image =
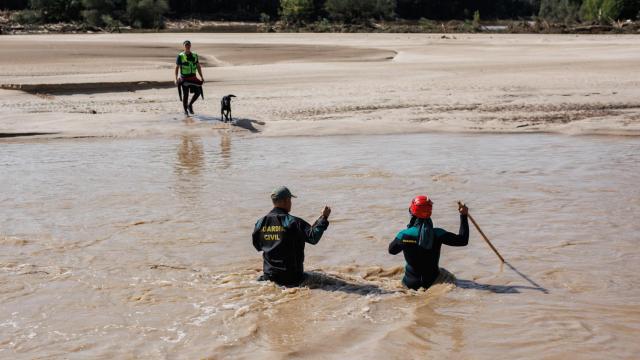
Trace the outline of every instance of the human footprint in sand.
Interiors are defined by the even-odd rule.
[[[298,286],[304,281],[306,276],[303,268],[305,243],[316,245],[329,225],[328,218],[331,212],[329,207],[325,206],[320,216],[312,226],[302,219],[289,214],[292,206],[291,199],[295,197],[286,186],[277,188],[270,194],[274,207],[268,214],[257,221],[252,235],[253,244],[257,251],[263,251],[263,274],[258,280],[270,280],[280,285],[287,286]]]
[[[439,228],[434,228],[431,218],[433,203],[428,196],[421,195],[414,198],[410,205],[409,211],[411,215],[411,219],[406,229],[399,232],[396,237],[389,245],[389,253],[393,255],[403,252],[406,261],[405,274],[402,281],[404,285],[411,289],[428,288],[436,281],[440,273],[439,262],[441,245],[458,246],[467,246],[469,237],[468,208],[463,204],[459,204],[460,224],[459,234],[451,233]]]
[[[187,40],[183,42],[184,51],[177,55],[176,64],[174,73],[175,79],[174,83],[178,86],[182,98],[185,115],[194,114],[193,107],[193,103],[203,94],[202,87],[204,80],[201,67],[197,53],[191,51],[191,42]],[[194,94],[191,101],[189,103],[189,91]],[[196,72],[200,75],[200,79],[196,76]]]

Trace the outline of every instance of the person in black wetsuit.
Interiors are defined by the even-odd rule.
[[[441,245],[458,246],[467,246],[469,237],[468,209],[464,204],[459,207],[461,224],[458,235],[451,233],[439,228],[434,228],[431,217],[433,202],[426,196],[416,196],[410,206],[411,219],[406,229],[399,232],[395,238],[389,245],[389,253],[393,255],[403,252],[406,261],[405,274],[402,281],[405,286],[411,289],[429,288],[440,274],[439,263]]]
[[[283,186],[274,190],[271,195],[274,207],[268,214],[257,221],[252,235],[253,245],[257,251],[263,251],[263,274],[258,280],[270,280],[280,285],[287,286],[298,286],[304,281],[305,277],[303,266],[305,242],[316,245],[329,225],[328,218],[331,212],[330,208],[325,206],[321,215],[312,226],[305,221],[289,214],[292,205],[291,200],[293,196],[289,189]]]

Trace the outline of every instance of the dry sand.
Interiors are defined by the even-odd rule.
[[[517,35],[322,34],[127,34],[123,35],[45,35],[0,37],[0,131],[3,135],[44,133],[41,137],[132,137],[216,132],[223,125],[217,122],[220,96],[232,93],[238,96],[233,105],[235,117],[241,120],[238,132],[243,132],[242,127],[267,135],[367,134],[446,131],[494,132],[554,132],[572,134],[603,134],[640,135],[640,75],[637,54],[638,36]],[[205,66],[205,101],[196,103],[197,118],[185,120],[172,79],[175,57],[184,38],[191,39]]]

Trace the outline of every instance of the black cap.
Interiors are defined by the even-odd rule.
[[[186,40],[183,42],[183,46],[190,45],[191,45],[191,44],[190,40]]]
[[[296,196],[292,194],[288,188],[284,186],[282,186],[277,188],[272,191],[271,196],[272,200],[279,200],[289,198],[295,198]]]

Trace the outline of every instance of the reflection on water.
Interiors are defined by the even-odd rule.
[[[0,358],[45,358],[66,355],[81,358],[219,358],[372,358],[417,357],[494,359],[508,353],[511,358],[636,358],[640,300],[638,278],[640,259],[640,224],[636,221],[640,199],[640,141],[633,138],[568,137],[544,135],[414,135],[295,138],[234,137],[224,132],[214,137],[183,136],[173,139],[85,140],[0,144]],[[443,248],[441,264],[458,278],[421,292],[401,288],[403,260],[387,254],[388,243],[407,220],[406,205],[414,195],[426,192],[435,200],[434,223],[450,231],[459,228],[456,200],[464,200],[509,264],[501,269],[492,252],[473,229],[468,248]],[[250,236],[255,220],[270,209],[269,190],[284,183],[297,194],[293,213],[310,221],[326,202],[333,207],[331,225],[320,243],[306,248],[306,268],[312,275],[306,287],[290,289],[256,281],[261,265],[260,255],[251,245]]]
[[[182,174],[187,173],[190,175],[199,175],[204,165],[204,152],[202,142],[199,136],[189,135],[183,135],[179,144],[177,153],[178,157],[178,161],[176,163],[176,174]]]
[[[220,135],[220,155],[221,159],[220,166],[223,169],[228,169],[231,164],[231,135],[227,131],[223,131]]]
[[[220,144],[218,149],[213,148],[209,151],[205,151],[205,145],[203,140],[200,136],[188,134],[181,136],[177,146],[177,158],[174,164],[174,173],[176,177],[174,190],[177,195],[191,205],[198,203],[201,198],[202,192],[207,186],[206,175],[202,173],[206,171],[207,163],[215,164],[215,168],[222,170],[230,168],[232,164],[231,147],[231,134],[225,131],[221,131],[218,142]],[[217,141],[206,139],[207,145],[213,145]]]
[[[194,205],[200,202],[200,195],[204,186],[204,182],[201,173],[205,164],[204,151],[202,141],[199,136],[189,135],[183,135],[179,143],[177,150],[177,159],[174,170],[176,177],[175,191],[178,196],[184,200],[187,205]]]

